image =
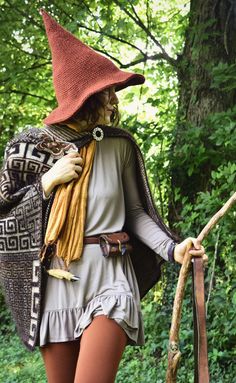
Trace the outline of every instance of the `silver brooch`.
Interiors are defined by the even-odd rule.
[[[99,141],[101,141],[104,137],[104,133],[102,129],[103,128],[97,127],[95,128],[94,128],[92,132],[92,137],[93,135],[94,140]]]

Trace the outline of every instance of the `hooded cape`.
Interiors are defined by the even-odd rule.
[[[41,309],[46,282],[46,275],[40,262],[39,255],[42,247],[48,219],[55,192],[51,196],[48,200],[43,199],[43,191],[40,177],[51,168],[54,163],[71,149],[80,148],[88,143],[93,139],[92,132],[79,133],[65,126],[59,125],[51,125],[40,129],[36,128],[31,128],[19,134],[9,142],[6,148],[0,181],[0,279],[4,294],[17,328],[18,333],[26,347],[32,350],[38,345],[38,337],[41,314]],[[139,240],[130,232],[133,249],[131,256],[139,287],[141,299],[148,291],[160,279],[160,268],[164,260]],[[141,152],[130,133],[122,129],[102,126],[105,137],[123,137],[131,141],[135,150],[136,160],[137,181],[144,209],[153,220],[173,239],[173,235],[163,222],[155,209],[149,186]]]

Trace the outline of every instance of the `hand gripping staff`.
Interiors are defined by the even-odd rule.
[[[202,258],[194,257],[189,254],[188,249],[184,257],[184,260],[180,270],[176,291],[174,302],[171,327],[169,337],[168,366],[166,376],[166,383],[177,383],[177,372],[179,361],[181,355],[178,344],[179,342],[179,332],[181,316],[182,305],[187,278],[193,258],[193,286],[194,302],[193,306],[194,322],[194,346],[195,364],[194,383],[209,383],[208,357],[207,352],[207,344],[206,321],[205,308],[204,285],[204,275],[203,262]],[[226,213],[236,201],[236,191],[223,206],[209,221],[197,238],[200,245],[212,228],[216,225],[220,218],[224,216]]]

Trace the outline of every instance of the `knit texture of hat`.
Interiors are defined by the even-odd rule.
[[[48,125],[62,122],[73,116],[90,96],[114,85],[116,90],[120,90],[132,85],[136,85],[144,83],[145,79],[141,74],[126,72],[119,69],[113,62],[86,45],[62,27],[45,11],[41,10],[50,47],[52,54],[53,82],[58,103],[58,107],[52,111],[44,121]]]

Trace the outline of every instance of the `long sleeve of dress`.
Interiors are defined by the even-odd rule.
[[[173,241],[158,225],[145,211],[142,205],[139,194],[136,178],[135,161],[132,150],[125,165],[123,172],[123,184],[125,200],[126,212],[127,221],[126,222],[128,229],[135,234],[138,238],[140,240],[147,245],[158,254],[166,260],[170,260],[170,251],[173,251]]]

